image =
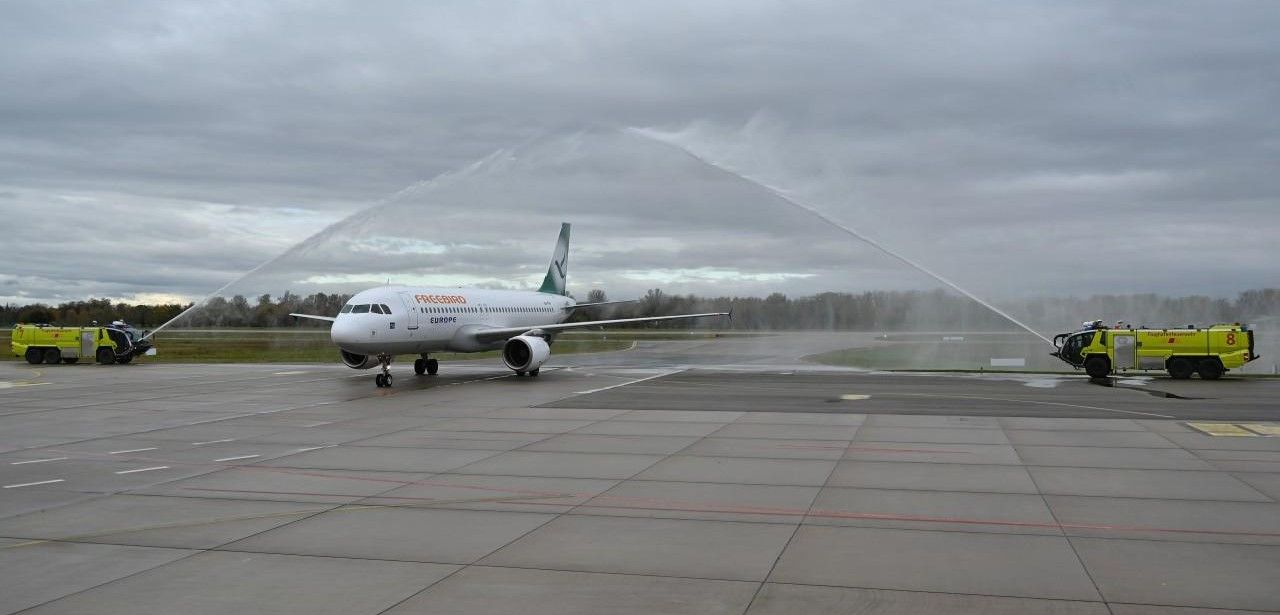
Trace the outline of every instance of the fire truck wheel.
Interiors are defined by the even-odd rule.
[[[29,364],[36,365],[43,362],[43,350],[38,348],[29,348],[25,354],[25,358]]]
[[[1194,371],[1192,363],[1187,359],[1180,357],[1171,358],[1167,363],[1167,370],[1171,378],[1176,379],[1189,379],[1192,375]]]
[[[1084,364],[1085,372],[1092,378],[1105,378],[1110,372],[1110,364],[1107,358],[1097,356],[1087,358]]]
[[[121,364],[126,364],[132,361],[133,355],[125,355],[125,356],[117,358],[117,362]]]
[[[1198,366],[1197,371],[1201,378],[1205,380],[1214,380],[1218,379],[1223,375],[1224,369],[1218,361],[1213,359],[1203,359]]]
[[[102,365],[109,365],[115,363],[115,356],[113,351],[109,348],[104,347],[98,349],[96,355],[96,362]]]
[[[61,360],[61,354],[59,350],[55,348],[49,348],[44,351],[44,363],[51,365],[57,365]]]

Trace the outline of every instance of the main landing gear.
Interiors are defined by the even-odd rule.
[[[433,375],[437,374],[439,366],[437,360],[429,358],[428,354],[425,353],[420,356],[422,357],[414,361],[414,370],[417,375],[422,375],[424,374]]]
[[[387,388],[392,386],[393,379],[389,371],[389,367],[392,359],[392,355],[378,355],[378,359],[382,373],[376,375],[375,380],[376,386],[380,388]]]

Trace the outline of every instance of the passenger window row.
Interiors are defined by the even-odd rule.
[[[497,308],[483,307],[441,307],[419,308],[423,313],[529,313],[554,312],[557,308],[545,307],[501,307]],[[384,304],[347,304],[339,312],[343,314],[350,313],[362,314],[360,313],[392,314],[391,308]]]
[[[485,307],[429,307],[420,309],[424,313],[528,313],[551,312],[555,311],[555,308],[549,307],[501,307],[497,308]]]

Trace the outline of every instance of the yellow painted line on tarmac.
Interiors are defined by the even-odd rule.
[[[1265,436],[1280,436],[1280,425],[1256,424],[1241,424],[1241,427]]]
[[[10,381],[0,381],[0,389],[5,389],[23,387],[38,386],[52,384],[48,382],[34,382],[44,374],[41,370],[31,369],[29,372],[32,376],[26,380]]]
[[[851,394],[844,394],[846,395],[841,395],[840,399],[849,401],[853,401],[870,399],[871,395]]]
[[[0,389],[27,387],[47,385],[52,384],[48,382],[14,382],[0,381]]]
[[[1236,437],[1257,437],[1258,434],[1245,429],[1237,425],[1228,423],[1190,422],[1185,422],[1187,426],[1211,436]]]

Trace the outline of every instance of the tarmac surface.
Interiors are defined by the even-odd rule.
[[[1215,382],[1130,378],[1099,385],[1075,375],[886,374],[835,369],[802,363],[800,355],[862,343],[863,337],[825,335],[641,343],[630,352],[554,357],[538,378],[515,378],[495,360],[442,363],[440,375],[416,377],[399,362],[394,389],[374,388],[372,374],[334,365],[218,365],[38,366],[0,362],[0,613],[652,613],[1238,613],[1280,610],[1280,379],[1225,379]]]

